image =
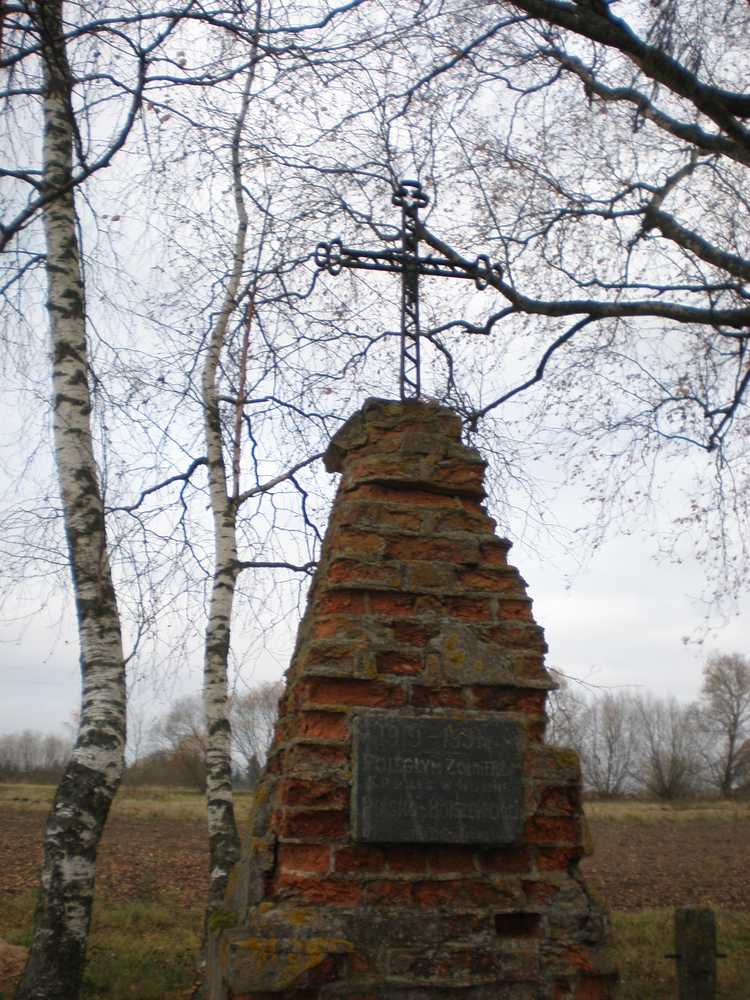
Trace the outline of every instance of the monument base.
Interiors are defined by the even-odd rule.
[[[545,693],[554,685],[543,666],[544,639],[532,616],[524,582],[505,558],[511,543],[494,535],[494,524],[482,506],[484,463],[476,451],[461,444],[459,418],[432,403],[371,401],[337,433],[326,456],[329,470],[343,473],[300,632],[268,762],[256,789],[251,826],[224,908],[212,916],[206,981],[209,1000],[319,1000],[336,997],[359,1000],[607,1000],[617,979],[606,956],[607,914],[588,890],[577,866],[589,843],[580,805],[580,773],[576,753],[543,744]]]

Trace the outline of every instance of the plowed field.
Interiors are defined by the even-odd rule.
[[[582,863],[587,878],[615,910],[705,903],[732,909],[750,910],[750,821],[731,823],[693,822],[675,823],[665,822],[631,823],[591,822],[596,854]],[[97,890],[115,901],[150,900],[170,890],[178,906],[201,906],[205,891],[208,859],[203,822],[195,820],[112,818],[106,827],[97,862]],[[36,886],[45,814],[16,809],[0,812],[0,895],[19,895]]]

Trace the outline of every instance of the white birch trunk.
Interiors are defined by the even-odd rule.
[[[54,441],[77,610],[82,678],[82,701],[78,738],[55,796],[46,827],[40,885],[31,947],[15,1000],[74,1000],[78,995],[83,972],[93,896],[96,850],[111,803],[121,779],[124,762],[125,724],[125,674],[119,620],[107,554],[103,507],[92,446],[82,283],[72,190],[49,202],[44,210],[53,374]],[[43,170],[46,191],[57,189],[70,178],[73,132],[69,108],[70,77],[62,31],[62,0],[43,0],[38,9],[45,77]]]
[[[233,187],[238,218],[233,267],[222,307],[214,326],[209,344],[202,385],[210,499],[214,525],[215,563],[204,656],[204,706],[207,734],[207,818],[210,854],[210,868],[207,913],[222,906],[232,866],[239,860],[240,847],[233,810],[227,677],[231,614],[239,567],[236,544],[236,518],[240,503],[236,491],[229,495],[217,387],[218,367],[229,321],[237,306],[237,297],[244,266],[247,217],[242,191],[240,143],[248,106],[253,74],[252,68],[246,80],[241,109],[236,122],[232,144]]]

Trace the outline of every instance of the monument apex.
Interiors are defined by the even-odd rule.
[[[206,989],[211,1000],[324,1000],[607,1000],[616,980],[605,953],[606,917],[577,868],[588,842],[580,802],[580,773],[576,753],[543,744],[545,694],[554,685],[542,664],[546,646],[519,572],[506,561],[510,542],[496,536],[494,523],[482,505],[485,461],[461,440],[460,419],[451,411],[424,400],[388,401],[372,399],[336,433],[324,460],[342,476],[293,657],[269,759],[256,790],[251,826],[224,908],[215,915],[210,942]]]

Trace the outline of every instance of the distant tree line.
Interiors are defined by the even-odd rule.
[[[700,698],[694,703],[683,705],[674,698],[657,698],[650,694],[606,692],[593,697],[577,693],[572,681],[553,669],[552,674],[561,686],[549,696],[548,708],[549,722],[546,735],[547,742],[575,748],[580,754],[584,785],[588,793],[607,798],[637,793],[668,800],[697,794],[717,794],[727,797],[750,794],[750,660],[739,654],[715,654],[707,659]]]
[[[132,736],[130,762],[125,771],[124,784],[175,787],[189,787],[201,792],[206,790],[206,758],[207,742],[201,697],[196,695],[179,698],[167,712],[145,726],[139,718],[132,719],[130,728]],[[233,781],[236,787],[252,787],[265,761],[268,748],[273,736],[279,698],[283,689],[283,683],[262,683],[242,694],[236,693],[229,699],[232,734]],[[0,782],[54,783],[59,781],[74,741],[55,735],[27,730],[0,736]]]
[[[72,750],[73,741],[59,736],[26,729],[22,732],[0,736],[0,781],[9,782],[24,780],[33,783],[56,783],[60,780],[63,770]]]
[[[580,755],[584,785],[588,793],[602,797],[645,795],[664,799],[716,794],[726,797],[750,795],[750,660],[742,655],[716,653],[707,659],[700,699],[692,704],[680,704],[674,697],[658,698],[651,694],[606,691],[597,693],[551,668],[559,689],[549,694],[546,742],[576,749]],[[167,712],[145,726],[135,717],[130,724],[130,762],[124,775],[124,784],[186,787],[206,791],[206,732],[201,698],[196,695],[179,698]],[[238,787],[252,787],[263,765],[272,739],[283,682],[265,683],[229,698],[232,735],[233,782]],[[73,743],[61,737],[27,730],[0,737],[0,780],[51,783],[59,779]]]

